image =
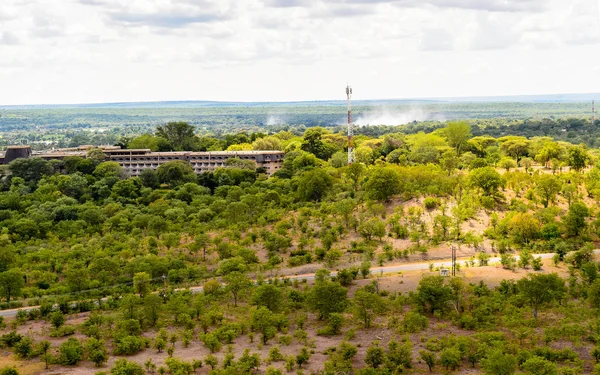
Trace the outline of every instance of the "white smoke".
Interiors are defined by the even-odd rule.
[[[267,117],[266,124],[268,126],[280,125],[285,124],[285,122],[281,117],[274,115],[270,115]]]
[[[380,125],[403,125],[415,121],[423,121],[432,119],[432,115],[420,108],[410,108],[404,111],[402,110],[395,110],[388,108],[377,108],[361,115],[353,121],[357,126]]]

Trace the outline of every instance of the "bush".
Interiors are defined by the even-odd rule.
[[[65,322],[65,318],[64,314],[60,311],[56,311],[50,314],[50,321],[53,327],[56,329],[60,328]]]
[[[445,348],[440,354],[440,360],[439,358],[440,365],[444,366],[447,369],[454,370],[460,367],[462,360],[460,351],[456,348]]]
[[[5,367],[0,369],[0,375],[19,375],[19,373],[16,367]]]
[[[5,334],[0,337],[0,341],[6,346],[10,348],[12,348],[12,347],[23,339],[23,336],[19,334],[15,331],[12,331],[11,333]]]
[[[118,359],[110,371],[112,375],[144,375],[145,373],[142,367],[138,364],[134,362],[128,361],[125,359]]]
[[[59,346],[59,357],[58,359],[59,363],[67,365],[75,365],[82,360],[83,356],[83,347],[77,339],[73,338],[69,338]]]
[[[75,327],[70,325],[64,325],[62,326],[54,329],[50,332],[49,336],[52,337],[63,337],[71,335],[75,333]]]
[[[435,209],[436,208],[440,205],[440,201],[438,198],[432,197],[428,197],[424,199],[423,203],[426,209],[431,210]]]
[[[86,346],[87,355],[88,359],[92,362],[97,366],[100,366],[108,360],[108,352],[106,347],[104,341],[94,338],[90,338],[86,343],[85,348]]]
[[[17,343],[15,344],[14,349],[15,354],[20,358],[25,359],[30,358],[33,354],[33,342],[31,338],[27,337],[25,337]]]
[[[119,355],[131,355],[136,353],[144,349],[146,345],[145,339],[135,336],[126,336],[119,339],[116,343],[114,350],[114,354]]]
[[[205,346],[213,353],[218,352],[221,348],[221,343],[216,335],[212,333],[208,333],[210,334],[205,334],[202,340]]]
[[[274,362],[283,361],[284,359],[284,357],[279,348],[280,347],[274,346],[269,350],[268,361],[270,362]]]
[[[402,322],[405,332],[411,333],[415,333],[420,332],[424,330],[428,327],[429,322],[428,318],[418,313],[418,312],[411,311],[406,313]]]
[[[557,366],[552,362],[540,357],[534,356],[525,361],[520,367],[524,371],[529,374],[536,375],[554,375],[558,374]]]
[[[338,313],[332,313],[329,317],[327,326],[317,331],[317,335],[323,335],[327,336],[332,335],[336,335],[340,334],[342,327],[344,323],[344,318],[342,314]]]

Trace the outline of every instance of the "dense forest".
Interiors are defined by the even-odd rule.
[[[192,375],[266,374],[379,375],[442,373],[506,375],[516,374],[600,374],[600,281],[596,247],[600,234],[600,169],[594,136],[600,124],[582,120],[490,120],[412,124],[401,127],[363,127],[354,140],[356,162],[347,165],[346,138],[341,129],[313,126],[208,135],[186,122],[168,122],[142,134],[123,134],[114,140],[124,147],[157,150],[284,150],[284,166],[269,178],[251,162],[231,158],[225,168],[197,175],[188,163],[174,160],[130,179],[116,162],[105,162],[101,150],[91,149],[87,158],[71,157],[62,160],[18,159],[0,169],[0,317],[0,374],[151,374]],[[458,257],[453,276],[441,276],[454,248]]]
[[[307,127],[321,126],[337,132],[340,124],[346,123],[346,105],[342,102],[266,103],[195,103],[140,105],[122,105],[79,107],[16,107],[0,108],[0,147],[17,144],[29,144],[38,150],[56,147],[72,147],[82,145],[104,145],[117,143],[122,137],[131,137],[153,132],[156,126],[171,121],[182,121],[194,125],[197,134],[220,137],[241,132],[277,132],[284,130],[301,135]],[[442,127],[447,120],[468,120],[474,129],[473,135],[521,135],[527,137],[545,135],[575,143],[584,142],[593,148],[597,138],[599,123],[591,124],[591,103],[561,102],[539,102],[521,103],[499,102],[387,101],[360,101],[355,103],[353,114],[357,124],[362,125],[356,130],[369,136],[379,136],[387,132],[413,133],[420,131],[429,131]],[[394,126],[394,130],[383,130],[382,124]],[[582,123],[587,131],[582,134]]]

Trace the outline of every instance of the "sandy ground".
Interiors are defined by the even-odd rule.
[[[45,370],[39,359],[27,361],[16,361],[10,352],[5,351],[0,354],[0,366],[9,365],[18,365],[21,374],[61,374],[86,375],[108,370],[119,357],[111,356],[109,362],[100,368],[96,368],[87,360],[74,367],[52,365],[50,370]],[[358,353],[354,361],[356,367],[364,366],[364,355],[371,342],[377,340],[386,345],[392,338],[401,341],[402,336],[387,328],[387,317],[381,317],[376,320],[373,328],[366,330],[356,324],[354,319],[349,314],[346,319],[347,325],[343,331],[355,330],[355,336],[348,340],[358,347]],[[316,336],[315,331],[323,325],[310,315],[305,327],[309,335],[308,340],[314,352],[308,364],[304,367],[305,373],[322,369],[323,363],[327,358],[323,353],[327,348],[337,345],[343,338],[339,336],[335,337]],[[483,279],[491,288],[504,279],[518,279],[525,276],[531,271],[519,270],[515,272],[503,269],[499,266],[462,268],[458,276],[470,283],[478,283]],[[425,270],[403,272],[399,274],[385,274],[379,280],[380,288],[389,292],[406,293],[416,289],[419,281],[423,276],[438,273]],[[279,345],[274,338],[268,345],[263,347],[258,345],[258,334],[254,343],[250,343],[248,336],[243,336],[236,339],[233,346],[233,351],[238,358],[247,347],[254,353],[258,353],[263,360],[262,370],[266,368],[265,361],[271,348],[278,345],[284,355],[296,355],[304,345],[295,339],[290,346]],[[447,323],[437,321],[432,317],[430,327],[422,333],[410,335],[414,350],[415,373],[429,373],[424,364],[417,363],[418,351],[423,348],[422,337],[427,337],[462,334],[468,334]],[[188,348],[183,348],[180,342],[176,343],[174,356],[184,360],[203,359],[210,353],[196,338]],[[19,333],[32,336],[35,340],[48,339],[47,334],[49,327],[46,322],[29,322],[17,328]],[[158,366],[163,365],[167,356],[166,352],[158,353],[153,349],[147,349],[142,352],[125,358],[142,364],[150,358]],[[566,266],[554,267],[549,259],[544,261],[544,272],[557,272],[562,276],[566,276],[568,271]],[[75,325],[84,321],[90,313],[71,315],[66,323]],[[357,280],[351,288],[351,293],[357,288],[373,281],[373,278],[365,280]],[[470,374],[481,373],[477,370],[472,370],[465,364],[458,374]],[[221,362],[227,350],[225,345],[216,355]],[[51,339],[53,346],[57,347],[65,339]],[[578,350],[585,358],[589,357],[589,350],[585,348]],[[208,375],[209,369],[204,367],[195,373]],[[292,334],[296,328],[290,318],[290,328],[288,334]],[[284,368],[284,362],[270,364],[274,367]],[[146,337],[153,337],[155,332],[147,332]],[[81,334],[74,337],[83,338]]]

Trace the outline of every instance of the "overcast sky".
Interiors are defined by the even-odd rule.
[[[478,96],[489,95],[575,93],[600,92],[600,0],[181,0],[0,0],[0,104],[23,104],[174,100],[273,101],[343,99],[346,82],[353,84],[356,99]]]

